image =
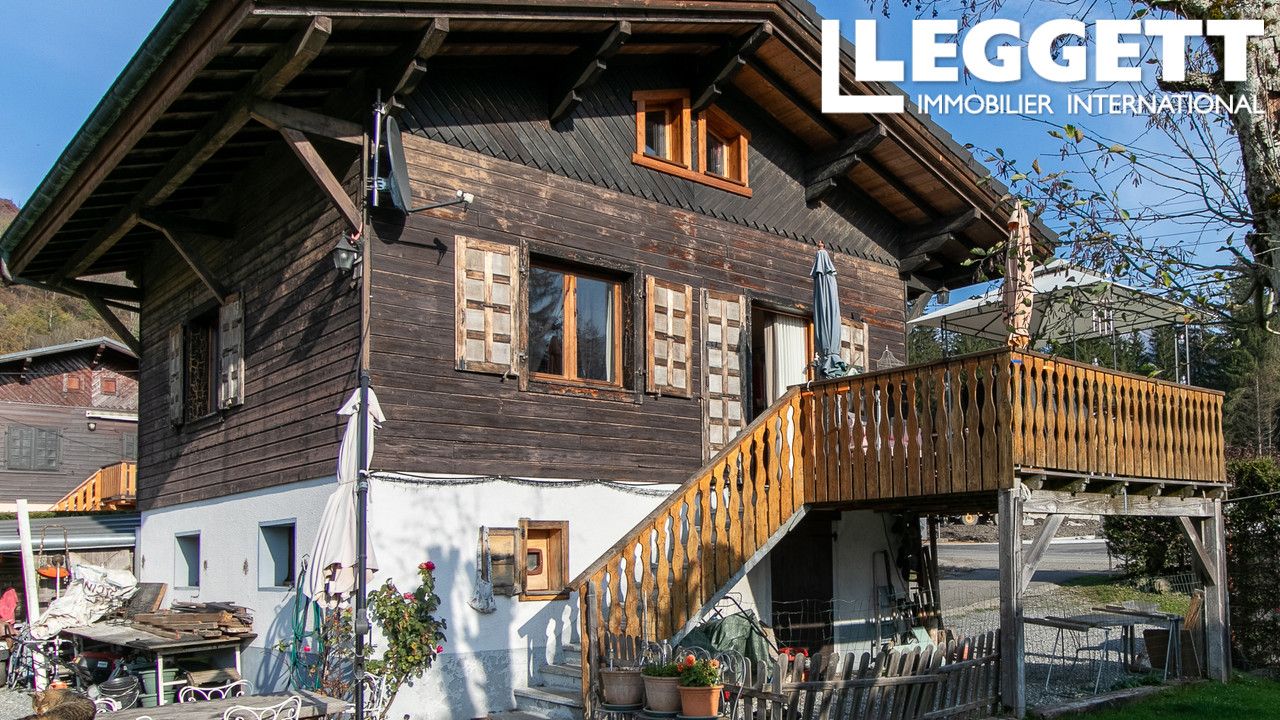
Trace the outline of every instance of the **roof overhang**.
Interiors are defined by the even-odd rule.
[[[427,65],[460,57],[521,55],[561,64],[568,78],[585,55],[622,22],[629,24],[630,36],[616,51],[618,56],[663,54],[689,57],[696,94],[716,93],[732,85],[812,149],[814,161],[857,154],[828,181],[868,196],[896,220],[903,276],[914,293],[972,283],[972,270],[960,264],[974,247],[989,247],[1003,239],[1008,210],[1005,189],[942,129],[914,110],[898,115],[824,115],[821,111],[820,17],[805,0],[706,0],[695,5],[679,0],[580,0],[570,3],[499,0],[441,0],[406,3],[371,0],[277,0],[273,2],[179,0],[167,13],[0,240],[0,250],[14,273],[29,281],[73,291],[78,278],[134,268],[170,221],[212,227],[218,218],[204,217],[210,204],[281,135],[257,111],[264,103],[360,122],[378,87],[386,94],[420,78]],[[842,84],[848,93],[902,93],[896,87],[854,79],[852,45],[843,43]],[[1038,225],[1039,241],[1052,244],[1052,233]],[[867,133],[885,136],[868,149]]]

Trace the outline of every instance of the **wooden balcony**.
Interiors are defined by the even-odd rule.
[[[804,433],[812,466],[805,474],[806,503],[852,503],[981,493],[1011,487],[1017,476],[1036,487],[1152,495],[1216,495],[1215,487],[1226,483],[1221,392],[1158,381],[1034,353],[1002,350],[817,383],[803,391]]]
[[[121,462],[101,468],[55,504],[52,509],[56,511],[88,511],[133,509],[136,501],[136,483],[137,465],[132,462]]]
[[[1144,378],[1038,354],[1005,349],[794,387],[570,584],[579,597],[584,656],[584,700],[590,705],[608,634],[651,640],[679,637],[813,507],[893,509],[920,513],[999,509],[1009,527],[1020,527],[1022,511],[1168,515],[1216,522],[1226,485],[1221,393]],[[1002,562],[1002,587],[1021,588],[1022,552],[1012,533],[1001,541],[1014,561]],[[1021,632],[1010,634],[1010,658]]]

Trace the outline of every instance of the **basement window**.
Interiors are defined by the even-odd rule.
[[[520,525],[523,536],[524,578],[522,599],[535,600],[556,598],[562,596],[568,584],[568,523],[563,521],[537,521],[521,518]]]
[[[292,521],[260,525],[260,531],[258,564],[259,572],[259,588],[281,588],[292,587],[295,581],[296,524]]]
[[[175,535],[176,544],[175,551],[175,586],[183,588],[200,588],[200,532]]]

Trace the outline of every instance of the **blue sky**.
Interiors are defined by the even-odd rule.
[[[26,2],[14,1],[0,4],[0,87],[5,88],[5,101],[0,103],[0,190],[0,198],[9,198],[21,205],[28,198],[167,8],[168,0],[45,0]]]

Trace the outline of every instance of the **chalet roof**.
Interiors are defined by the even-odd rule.
[[[130,348],[118,340],[107,337],[97,337],[38,348],[24,350],[0,355],[0,364],[25,360],[38,357],[75,352],[87,349],[102,347],[113,350],[132,359],[136,360],[137,356]]]
[[[429,0],[395,4],[378,0],[227,0],[176,0],[0,240],[0,251],[15,275],[75,291],[75,278],[127,269],[138,263],[158,235],[156,218],[196,217],[250,164],[281,139],[275,131],[253,120],[262,101],[363,121],[374,88],[402,88],[432,63],[482,55],[531,57],[562,63],[567,78],[582,71],[570,66],[613,28],[628,22],[632,33],[618,54],[687,56],[709,91],[727,82],[794,134],[819,159],[872,130],[887,137],[836,180],[871,197],[905,228],[897,255],[905,260],[902,270],[922,290],[970,283],[971,269],[960,264],[972,247],[993,245],[1004,236],[1003,186],[981,180],[988,173],[943,130],[915,109],[897,116],[825,115],[820,112],[820,17],[808,0],[707,0],[694,6],[680,0]],[[850,92],[902,94],[896,86],[854,80],[852,45],[843,43],[842,85]],[[767,39],[744,52],[744,40],[764,29]],[[1041,241],[1052,242],[1052,233],[1040,226]]]
[[[62,527],[66,528],[69,548],[75,550],[126,548],[135,546],[136,530],[141,526],[140,513],[132,512],[124,513],[113,512],[89,514],[31,518],[31,525],[34,548],[38,552],[41,532],[45,531],[45,552],[60,552],[62,548]],[[0,553],[14,553],[20,550],[17,519],[0,521]]]

